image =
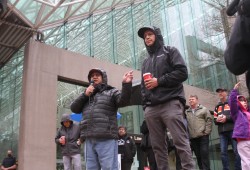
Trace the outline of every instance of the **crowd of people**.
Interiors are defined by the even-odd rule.
[[[143,39],[147,52],[143,62],[141,71],[142,79],[141,85],[142,103],[145,119],[141,127],[141,133],[144,135],[142,140],[141,149],[146,153],[149,163],[148,169],[155,170],[169,170],[168,153],[170,144],[167,138],[169,132],[171,134],[172,144],[179,160],[179,167],[184,170],[195,170],[195,162],[193,158],[193,153],[196,156],[199,169],[204,170],[210,170],[209,143],[209,135],[211,134],[213,122],[218,128],[220,143],[221,157],[223,170],[229,170],[229,166],[228,145],[231,144],[235,155],[235,169],[250,169],[248,157],[245,147],[247,147],[250,139],[249,133],[244,134],[244,139],[239,132],[241,124],[237,124],[238,129],[234,129],[234,125],[237,121],[239,116],[246,121],[246,126],[249,130],[248,107],[243,105],[245,109],[231,112],[230,107],[239,105],[240,98],[235,100],[228,98],[228,91],[224,88],[219,88],[216,90],[220,101],[215,107],[213,116],[207,108],[199,103],[198,95],[194,94],[190,95],[188,100],[189,106],[187,107],[184,93],[183,82],[188,78],[187,68],[183,59],[177,48],[164,45],[162,34],[159,28],[153,26],[151,27],[142,27],[138,32],[138,36]],[[131,94],[133,75],[133,71],[129,71],[123,76],[122,85],[122,89],[118,90],[108,84],[106,71],[96,68],[89,70],[88,79],[91,83],[81,95],[72,102],[71,107],[72,112],[77,113],[82,113],[84,118],[80,123],[79,130],[77,134],[73,137],[64,133],[57,135],[56,140],[61,146],[67,148],[67,143],[63,142],[62,136],[66,136],[66,140],[72,141],[71,147],[76,147],[76,152],[63,154],[65,167],[69,164],[66,160],[71,160],[76,164],[78,159],[74,162],[74,157],[79,154],[79,147],[81,143],[85,144],[85,154],[86,168],[89,170],[116,170],[120,165],[122,170],[130,170],[136,151],[136,146],[132,138],[127,135],[127,130],[125,126],[118,127],[116,116],[118,108],[129,105],[129,101]],[[71,121],[69,127],[62,121],[63,128],[58,131],[74,126]],[[238,83],[230,95],[237,92]],[[118,164],[118,153],[121,157],[121,165]]]
[[[210,170],[209,143],[209,135],[211,134],[213,122],[218,128],[220,143],[221,158],[223,170],[229,170],[229,162],[228,145],[231,143],[235,157],[234,164],[235,170],[250,170],[250,114],[248,104],[246,98],[239,94],[238,90],[240,83],[236,83],[228,98],[228,90],[224,88],[219,88],[215,91],[218,93],[219,101],[215,107],[213,116],[206,107],[200,104],[198,96],[195,94],[190,95],[188,100],[189,106],[186,108],[186,101],[184,92],[183,83],[188,77],[188,70],[183,58],[177,48],[164,45],[163,37],[159,28],[153,26],[143,27],[138,30],[138,36],[143,39],[147,52],[141,68],[141,87],[142,103],[145,119],[140,128],[143,137],[142,141],[141,148],[146,154],[149,164],[148,170],[169,170],[168,154],[170,142],[167,134],[171,133],[172,144],[179,162],[176,169],[189,170],[195,170],[195,162],[193,158],[194,153],[196,157],[198,166],[200,170]],[[118,170],[118,166],[123,170],[130,170],[136,153],[136,145],[132,138],[127,134],[127,130],[125,126],[118,126],[116,115],[119,107],[129,106],[132,88],[133,70],[125,73],[122,80],[122,89],[119,90],[109,85],[106,72],[103,69],[95,68],[90,70],[87,77],[90,83],[86,89],[79,97],[75,99],[71,105],[71,111],[75,113],[83,113],[83,118],[79,125],[74,123],[70,118],[69,114],[62,115],[61,126],[56,134],[55,141],[61,148],[63,158],[64,170],[82,170],[80,150],[81,144],[84,143],[84,149],[86,165],[87,170]],[[12,170],[16,169],[16,161],[10,149],[8,155],[3,161],[1,167],[2,170]],[[120,155],[121,165],[118,164],[118,154]]]

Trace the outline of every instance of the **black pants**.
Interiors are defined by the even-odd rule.
[[[150,166],[150,170],[158,170],[156,162],[154,153],[152,148],[148,148],[146,151],[146,156],[148,160]]]
[[[128,160],[121,160],[121,170],[131,170],[131,165],[132,167],[133,159],[132,161]]]
[[[198,164],[200,170],[210,170],[209,152],[209,135],[208,135],[197,138],[194,138],[190,140],[191,142],[191,146],[196,156]]]

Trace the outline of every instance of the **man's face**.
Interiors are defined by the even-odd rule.
[[[8,156],[11,156],[12,155],[12,151],[10,150],[8,150],[7,153]]]
[[[221,100],[225,100],[227,97],[227,91],[221,90],[218,91],[218,95],[220,99]]]
[[[195,97],[190,97],[189,100],[189,105],[192,107],[196,107],[198,103],[198,99]]]
[[[118,132],[120,136],[124,136],[126,133],[126,132],[125,128],[121,127],[121,129],[120,127]]]
[[[90,77],[91,77],[91,80],[94,81],[94,84],[98,84],[102,83],[102,75],[98,72],[93,72]]]
[[[146,45],[148,46],[152,46],[154,43],[156,38],[154,33],[150,30],[146,30],[144,34],[144,40]]]
[[[64,121],[63,124],[67,129],[70,125],[71,123],[71,122],[67,120],[68,121]]]

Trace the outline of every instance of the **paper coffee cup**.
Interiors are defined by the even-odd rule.
[[[144,80],[151,79],[152,78],[152,74],[150,73],[144,73],[143,76]]]

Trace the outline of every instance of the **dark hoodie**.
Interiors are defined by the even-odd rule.
[[[61,120],[61,125],[62,125],[59,129],[57,133],[55,138],[55,142],[61,146],[62,154],[64,156],[71,156],[76,154],[80,154],[80,145],[77,144],[77,141],[80,137],[80,130],[79,125],[73,123],[70,118],[70,115],[68,114],[63,114]],[[62,136],[66,136],[65,137],[66,142],[65,145],[61,145],[59,142],[59,138]],[[68,128],[63,125],[63,122],[68,120],[71,121],[71,124]]]
[[[90,76],[93,71],[97,71],[101,73],[103,79],[103,83],[99,84],[100,85],[95,86],[95,90],[91,96],[87,96],[83,93],[76,99],[75,99],[71,105],[71,109],[73,113],[78,113],[82,112],[84,119],[80,122],[81,132],[81,139],[83,140],[87,138],[99,138],[114,139],[118,139],[118,133],[117,135],[118,129],[117,120],[116,118],[118,107],[123,107],[128,105],[130,100],[131,93],[132,87],[132,83],[122,83],[122,91],[119,90],[107,84],[107,76],[105,71],[101,69],[96,68],[91,70],[88,75],[89,82],[90,80]]]
[[[160,29],[156,27],[142,27],[138,32],[139,36],[144,39],[144,33],[147,29],[153,31],[156,36],[155,43],[150,47],[145,44],[148,52],[147,58],[143,61],[142,70],[142,74],[150,72],[158,81],[158,87],[148,91],[145,87],[143,77],[141,84],[141,91],[143,99],[143,103],[144,107],[151,105],[156,105],[161,104],[173,99],[179,99],[183,103],[184,107],[186,102],[185,98],[183,85],[182,83],[187,79],[188,75],[187,68],[183,59],[179,51],[174,47],[164,46],[163,37],[162,37]]]

